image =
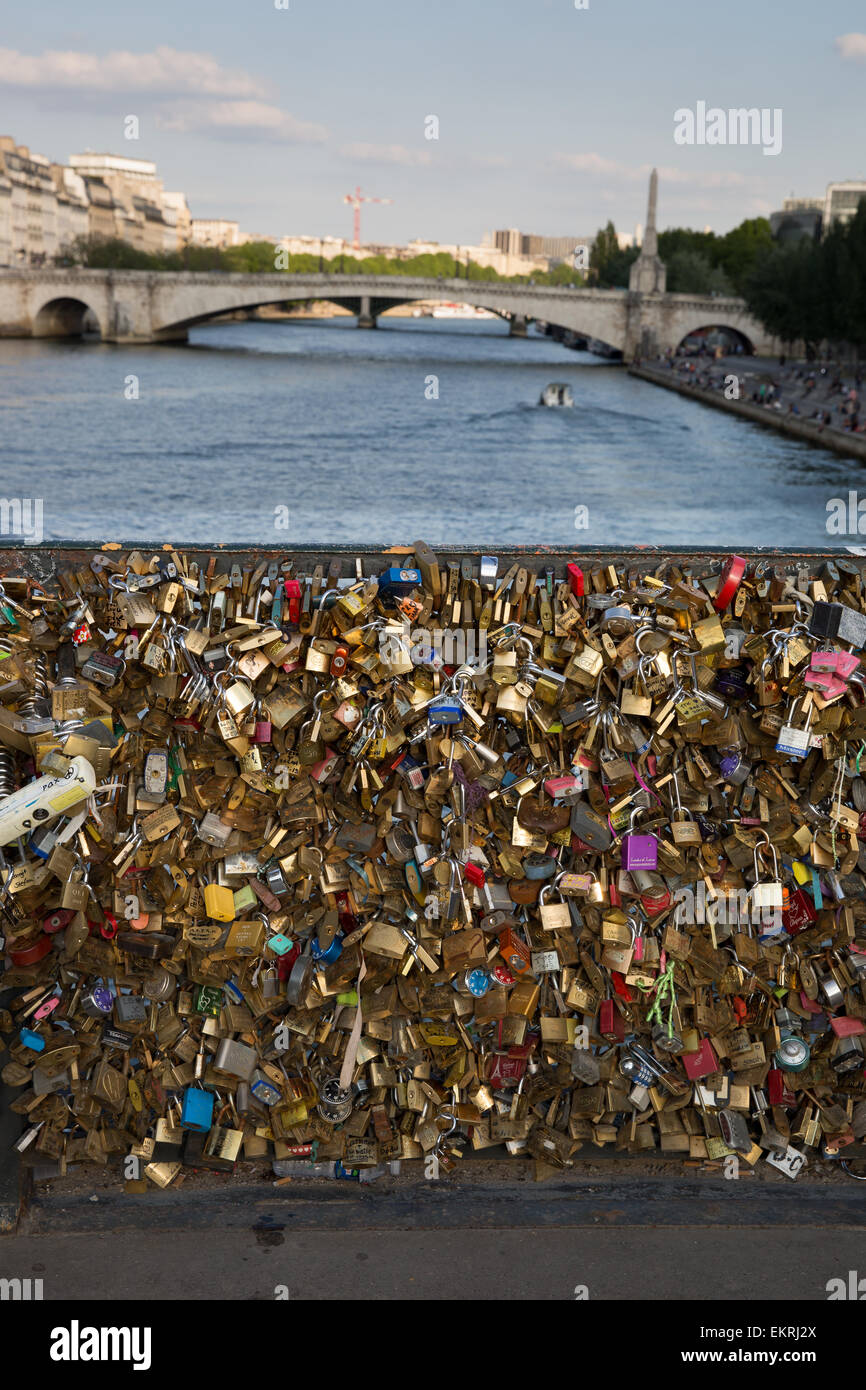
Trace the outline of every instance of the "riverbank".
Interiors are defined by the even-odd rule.
[[[728,399],[718,389],[682,379],[670,367],[632,366],[628,369],[630,374],[727,413],[739,416],[788,436],[806,441],[845,456],[866,460],[866,435],[860,435],[819,423],[768,405],[762,405],[746,399]],[[738,359],[730,368],[730,374],[743,376],[742,360]]]

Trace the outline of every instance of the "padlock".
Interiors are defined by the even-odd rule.
[[[204,885],[204,908],[206,915],[215,921],[224,922],[233,922],[235,918],[235,912],[234,893],[230,887],[215,882],[211,882]]]
[[[778,930],[782,931],[781,914],[783,903],[783,887],[779,877],[776,850],[767,836],[765,842],[760,841],[756,844],[753,857],[756,882],[751,892],[753,907],[761,914],[762,918],[768,918],[770,922],[774,921],[772,914],[778,914],[779,918]],[[773,865],[773,878],[765,883],[760,881],[762,871],[758,860],[766,847],[771,853]]]
[[[807,755],[811,745],[811,733],[810,728],[813,711],[811,696],[807,696],[808,704],[806,723],[802,729],[791,722],[785,723],[780,730],[776,744],[776,751],[793,758],[804,759]]]
[[[641,812],[642,808],[636,806],[629,816],[629,831],[622,839],[622,860],[623,868],[630,872],[636,870],[655,870],[658,866],[658,842],[653,834],[636,834],[633,829],[635,819]]]
[[[547,900],[546,895],[554,891],[553,885],[547,883],[541,890],[538,898],[540,919],[542,928],[546,931],[564,931],[571,928],[571,916],[568,904],[560,897],[560,902],[552,902]]]

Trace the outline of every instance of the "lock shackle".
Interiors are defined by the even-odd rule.
[[[493,646],[494,650],[499,649],[507,650],[513,648],[520,639],[520,625],[512,622],[504,625],[488,635],[488,644]],[[529,639],[521,639],[526,641]]]
[[[676,810],[678,814],[683,814],[684,810],[681,801],[679,782],[679,767],[678,761],[671,767],[671,775],[676,801]]]
[[[762,858],[766,850],[770,851],[772,856],[773,864],[774,881],[779,880],[778,856],[775,847],[766,832],[762,833],[766,836],[765,840],[760,840],[756,843],[753,857],[756,879],[759,879],[761,870],[759,864],[759,859]]]
[[[646,675],[656,663],[658,653],[642,653],[639,658],[636,670],[636,675],[642,686],[646,689]]]
[[[634,821],[636,817],[649,808],[642,806],[635,806],[630,813],[629,820],[629,833],[632,832],[634,825]]]
[[[311,601],[311,607],[313,607],[318,611],[323,611],[326,599],[332,596],[340,597],[342,591],[338,588],[331,588],[324,591]]]
[[[659,653],[649,653],[644,651],[641,645],[641,639],[656,630],[650,625],[646,625],[636,630],[633,635],[636,648],[640,656],[650,656],[654,658]]]
[[[699,652],[689,649],[679,648],[673,652],[671,660],[674,680],[678,688],[684,693],[688,693],[689,689],[695,694],[699,691],[696,667],[696,660]],[[691,682],[690,688],[683,686],[679,673],[679,663],[682,658],[686,658],[689,663]]]

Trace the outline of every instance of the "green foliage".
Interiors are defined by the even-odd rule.
[[[742,295],[745,283],[759,259],[775,245],[767,218],[747,219],[724,235],[678,228],[658,233],[659,256],[665,262],[668,272],[667,287],[672,292],[712,292]],[[681,263],[678,258],[685,253],[701,258],[716,275],[706,277],[706,288],[702,290],[692,285],[697,273],[695,262]],[[671,265],[689,267],[681,276],[688,284],[671,284]],[[678,271],[674,278],[681,278]]]
[[[330,259],[307,253],[283,256],[283,264],[277,265],[277,247],[266,240],[223,249],[188,244],[180,253],[147,254],[118,239],[80,238],[57,259],[58,264],[104,269],[166,271],[264,273],[325,274],[334,276],[356,274],[451,279],[456,278],[482,282],[501,281],[524,283],[531,278],[533,283],[563,286],[583,284],[586,277],[565,262],[548,272],[537,272],[532,276],[503,277],[492,267],[479,265],[462,257],[456,260],[449,252],[425,253],[404,260],[388,258],[382,255],[363,257],[346,254]]]
[[[275,271],[276,248],[273,243],[260,241],[227,248],[221,252],[221,268],[230,271],[248,273],[266,273]]]
[[[710,294],[732,294],[732,288],[723,271],[719,268],[715,268],[707,256],[694,250],[681,249],[674,252],[666,261],[667,277],[667,290],[672,293]]]
[[[801,339],[814,349],[824,342],[834,345],[851,344],[860,354],[866,347],[866,198],[849,224],[836,223],[821,243],[805,240],[764,250],[758,257],[744,284],[744,296],[749,307],[769,331],[789,344]]]
[[[628,288],[630,266],[639,254],[636,247],[620,249],[613,221],[609,221],[605,227],[598,232],[589,257],[590,282],[600,288]]]

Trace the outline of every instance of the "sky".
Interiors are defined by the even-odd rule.
[[[822,196],[829,181],[866,175],[863,135],[866,88],[866,12],[853,0],[727,1],[724,5],[665,0],[348,0],[156,0],[118,6],[114,0],[7,2],[0,40],[0,132],[59,162],[87,149],[155,160],[166,188],[185,191],[194,217],[230,217],[245,231],[268,235],[351,236],[352,212],[342,199],[360,183],[363,193],[393,201],[363,208],[362,240],[400,245],[417,238],[471,245],[495,227],[546,235],[591,235],[611,218],[621,233],[644,221],[649,169],[659,168],[658,226],[710,227],[722,233],[746,217],[770,214],[786,195]],[[677,143],[675,111],[696,111],[702,101],[708,108],[766,108],[780,152],[766,155],[762,144]]]

